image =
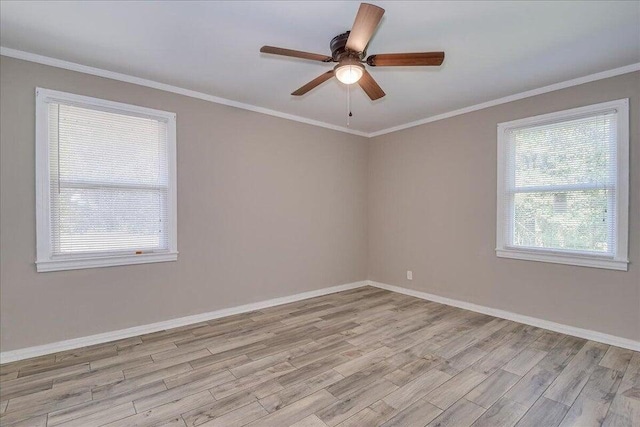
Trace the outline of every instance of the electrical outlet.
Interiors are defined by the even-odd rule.
[[[407,271],[407,278],[408,280],[412,280],[413,278],[413,276],[412,271],[408,270]]]

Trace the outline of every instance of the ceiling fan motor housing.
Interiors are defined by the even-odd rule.
[[[330,44],[330,48],[332,53],[332,57],[334,62],[339,62],[344,59],[349,58],[359,61],[361,61],[365,55],[365,52],[355,52],[350,50],[346,48],[346,44],[349,37],[350,31],[346,32],[338,35],[331,40]]]

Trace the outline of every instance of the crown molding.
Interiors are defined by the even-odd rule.
[[[570,87],[633,72],[640,71],[640,62],[617,68],[573,79],[526,91],[478,104],[432,116],[419,120],[369,133],[327,123],[266,108],[244,103],[146,79],[71,62],[23,51],[0,46],[0,55],[69,70],[125,82],[199,99],[206,101],[307,124],[363,137],[371,138],[464,114]]]
[[[368,133],[311,119],[232,100],[151,80],[71,62],[23,51],[0,46],[0,55],[36,63],[111,79],[156,89],[186,96],[214,103],[237,108],[320,127],[355,135],[365,137],[369,137]]]
[[[553,84],[539,88],[515,94],[448,112],[389,128],[367,134],[369,138],[375,137],[410,128],[456,116],[527,98],[575,86],[632,72],[640,71],[640,63],[635,63],[629,65],[597,73]]]

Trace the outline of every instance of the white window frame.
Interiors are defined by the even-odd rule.
[[[35,142],[36,146],[36,223],[37,247],[36,268],[38,272],[43,272],[161,262],[177,261],[177,212],[176,159],[176,114],[169,112],[58,91],[38,87],[35,92],[36,110]],[[168,186],[168,251],[137,254],[125,254],[121,253],[88,255],[52,255],[50,201],[50,173],[48,122],[49,118],[48,105],[51,101],[83,107],[91,107],[114,112],[156,119],[167,122]]]
[[[497,136],[497,204],[496,253],[498,257],[563,264],[628,271],[628,225],[629,191],[629,105],[628,98],[612,101],[502,123],[498,123]],[[507,176],[508,131],[512,129],[560,122],[611,111],[617,111],[617,148],[616,213],[614,232],[616,236],[616,245],[613,256],[596,254],[578,251],[515,247],[508,244],[507,234],[512,232],[512,226],[505,221],[507,211],[512,209],[510,198],[507,194],[506,182]]]

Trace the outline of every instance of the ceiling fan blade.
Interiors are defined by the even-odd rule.
[[[335,71],[331,70],[324,73],[308,83],[304,85],[292,93],[291,95],[298,96],[304,95],[308,92],[321,84],[334,76],[334,72]]]
[[[317,61],[326,62],[330,62],[334,59],[330,56],[300,51],[270,46],[263,46],[260,50],[260,52],[291,57],[306,59]]]
[[[445,56],[444,52],[424,52],[420,53],[406,53],[384,54],[380,54],[372,55],[367,58],[367,64],[371,66],[438,66],[442,64]]]
[[[381,20],[385,10],[377,6],[366,3],[361,3],[346,44],[346,48],[358,52],[363,52]]]
[[[385,93],[369,73],[365,70],[362,76],[358,81],[358,83],[360,86],[370,98],[372,100],[376,100],[385,96]]]

